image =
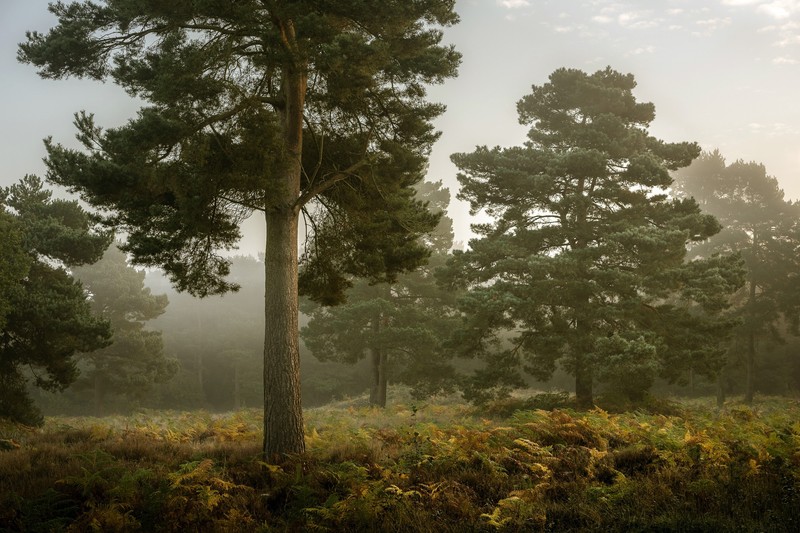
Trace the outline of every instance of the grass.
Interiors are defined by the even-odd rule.
[[[752,408],[732,403],[719,413],[708,400],[673,403],[660,412],[611,413],[598,408],[584,413],[567,408],[510,410],[507,404],[480,411],[449,398],[416,404],[401,395],[385,411],[369,407],[360,399],[305,411],[308,453],[273,465],[259,459],[261,411],[249,410],[223,414],[147,411],[131,417],[81,418],[48,418],[41,430],[0,423],[0,439],[10,444],[0,450],[0,531],[437,531],[799,531],[800,523],[800,402],[771,398]]]

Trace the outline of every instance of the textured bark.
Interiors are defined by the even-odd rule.
[[[377,346],[370,347],[370,366],[371,376],[370,399],[370,405],[386,408],[386,389],[387,385],[386,358],[385,352]],[[374,318],[372,325],[373,338],[377,338],[380,332],[380,325],[381,317],[379,315]]]
[[[270,459],[281,455],[303,453],[305,449],[300,391],[299,345],[298,336],[297,247],[297,216],[291,213],[267,213],[267,230],[265,296],[264,396],[264,434],[263,451],[265,458]]]
[[[264,431],[263,452],[266,459],[289,454],[299,454],[305,451],[303,421],[300,392],[298,305],[298,224],[302,147],[304,101],[307,83],[305,69],[288,66],[282,80],[286,106],[282,109],[284,148],[286,152],[286,168],[281,181],[274,181],[268,189],[271,193],[266,200],[265,291],[264,401]]]

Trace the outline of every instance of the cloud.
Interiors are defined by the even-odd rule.
[[[755,6],[757,11],[777,20],[785,20],[800,12],[800,0],[773,0],[769,1],[761,0],[721,0],[722,5],[738,7],[743,6]]]
[[[637,48],[628,52],[627,52],[626,56],[638,55],[647,54],[651,54],[655,51],[655,47],[651,45],[647,45],[649,46],[641,47]]]
[[[529,0],[497,0],[497,4],[502,6],[508,9],[514,9],[529,6],[530,4]]]
[[[795,34],[793,35],[789,35],[782,38],[778,41],[773,44],[780,47],[784,47],[792,45],[800,44],[800,35]]]
[[[729,17],[721,18],[720,16],[715,18],[710,18],[696,21],[695,23],[700,29],[700,31],[694,32],[694,35],[701,35],[706,36],[723,27],[730,25],[733,20]]]
[[[778,19],[784,19],[800,13],[800,0],[776,0],[764,4],[759,7],[760,10]]]
[[[647,12],[640,12],[630,11],[621,13],[617,17],[617,21],[620,26],[631,29],[646,29],[658,26],[662,20],[660,19],[645,18],[651,13]]]
[[[780,57],[776,57],[772,59],[772,63],[778,65],[793,65],[798,64],[798,60],[789,57],[781,56]]]
[[[766,26],[759,29],[759,33],[772,33],[777,34],[777,39],[772,44],[775,46],[783,48],[794,45],[800,45],[800,33],[797,32],[800,30],[800,23],[793,20],[777,25]]]
[[[750,133],[756,135],[774,138],[774,137],[793,136],[798,134],[798,130],[795,128],[785,123],[780,122],[765,124],[754,122],[748,124],[747,128]]]

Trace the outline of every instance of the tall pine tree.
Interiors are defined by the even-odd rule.
[[[430,123],[444,108],[426,101],[425,85],[454,76],[460,57],[451,47],[441,45],[441,27],[455,23],[454,0],[395,0],[340,2],[269,0],[157,2],[108,0],[50,4],[59,23],[46,34],[30,33],[20,48],[20,60],[37,65],[45,78],[74,76],[113,81],[148,103],[126,126],[103,131],[89,114],[78,114],[76,124],[85,150],[76,152],[48,141],[48,179],[79,192],[86,201],[110,212],[108,220],[129,234],[125,249],[138,264],[163,266],[178,287],[202,296],[234,288],[224,278],[229,266],[218,250],[232,246],[239,238],[238,222],[258,210],[266,218],[264,382],[264,452],[267,456],[304,451],[299,381],[298,322],[298,221],[302,212],[313,235],[303,259],[302,289],[317,300],[340,301],[351,274],[385,281],[421,263],[428,254],[417,238],[434,227],[437,219],[413,198],[413,185],[422,179],[427,155],[437,135]]]
[[[608,68],[592,74],[561,68],[517,103],[521,123],[531,126],[524,146],[503,149],[480,147],[470,154],[453,154],[452,159],[460,170],[461,198],[470,202],[473,214],[481,211],[493,218],[491,222],[472,226],[477,234],[468,251],[454,256],[446,283],[465,283],[471,290],[461,303],[466,321],[456,340],[463,352],[484,357],[486,365],[470,383],[473,395],[490,386],[502,390],[522,384],[521,370],[543,379],[548,378],[559,364],[575,377],[576,398],[581,406],[592,405],[594,383],[598,380],[613,382],[632,398],[640,398],[671,357],[697,355],[678,340],[692,331],[725,333],[727,324],[717,315],[740,282],[741,270],[736,257],[685,263],[686,244],[706,239],[720,230],[714,217],[702,214],[694,200],[670,200],[665,192],[672,182],[669,171],[689,164],[700,151],[694,143],[669,144],[649,136],[647,129],[654,117],[654,105],[635,101],[633,77]],[[708,311],[690,317],[689,305]],[[711,350],[708,356],[719,360],[719,352]]]

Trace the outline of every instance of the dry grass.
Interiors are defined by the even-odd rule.
[[[306,412],[308,454],[274,465],[259,460],[261,411],[248,410],[220,415],[198,412],[148,412],[129,417],[48,419],[42,430],[0,424],[0,439],[13,443],[0,453],[0,530],[22,531],[494,531],[800,531],[796,510],[800,507],[800,408],[797,401],[773,399],[752,408],[732,404],[719,413],[706,401],[685,402],[665,410],[670,414],[528,409],[507,414],[509,405],[495,406],[493,419],[449,397],[419,405],[397,396],[386,411],[365,407],[361,398]]]

